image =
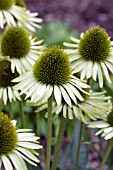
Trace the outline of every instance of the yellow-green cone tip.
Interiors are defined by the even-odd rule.
[[[7,28],[6,29],[3,34],[2,36],[1,43],[1,51],[3,56],[10,56],[10,58],[14,58],[18,59],[22,58],[26,56],[30,50],[30,46],[31,44],[28,36],[25,31],[22,27],[13,27],[11,26]]]
[[[12,152],[16,145],[18,141],[18,138],[17,134],[16,129],[12,123],[10,118],[8,118],[8,116],[2,112],[0,112],[0,157],[3,155],[7,155],[11,152]]]
[[[14,0],[16,1],[16,5],[21,7],[26,8],[26,4],[25,4],[24,0]]]
[[[98,26],[95,26],[86,31],[82,38],[80,40],[78,50],[81,56],[85,61],[100,62],[104,61],[109,57],[111,50],[111,43],[108,35],[106,31],[102,28]]]
[[[15,3],[15,0],[0,0],[0,10],[5,10],[6,11],[10,9],[11,9],[12,5]]]
[[[44,84],[48,84],[53,86],[56,85],[60,85],[64,84],[68,82],[70,78],[71,70],[69,59],[67,53],[66,53],[59,47],[55,45],[52,46],[46,49],[35,63],[33,68],[33,72],[34,76],[38,82],[40,82]]]
[[[10,82],[15,78],[19,76],[19,75],[16,70],[14,73],[12,73],[11,68],[11,63],[9,61],[5,60],[2,61],[0,61],[0,87],[5,87],[12,86],[16,83]]]

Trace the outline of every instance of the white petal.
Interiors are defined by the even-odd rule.
[[[30,159],[38,163],[39,163],[39,162],[36,156],[35,156],[28,150],[20,147],[16,148],[19,149],[17,150],[21,152]]]
[[[62,86],[59,86],[62,93],[62,95],[67,104],[71,107],[71,101],[69,96]]]
[[[100,88],[104,87],[103,86],[103,77],[101,69],[99,63],[98,65],[98,75]]]
[[[108,82],[111,83],[111,80],[107,69],[104,63],[101,63],[101,65],[103,69],[103,71]]]
[[[105,128],[110,126],[107,122],[103,121],[93,121],[95,122],[90,122],[89,127],[96,128],[96,127],[99,128]]]
[[[61,104],[61,100],[62,98],[60,89],[56,84],[54,87],[54,96],[58,106]]]
[[[26,164],[25,163],[21,157],[15,152],[16,153],[11,153],[9,156],[11,160],[13,163],[14,167],[18,170],[21,170],[19,169],[23,170],[27,170]]]
[[[96,82],[97,73],[98,69],[98,66],[96,62],[95,62],[93,66],[93,78]]]
[[[2,158],[3,163],[6,170],[13,170],[13,168],[10,161],[7,157],[3,155],[1,158]]]

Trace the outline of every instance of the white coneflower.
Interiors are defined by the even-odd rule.
[[[74,76],[71,72],[72,72],[68,56],[61,48],[56,46],[52,46],[52,47],[47,48],[38,59],[35,63],[33,67],[32,71],[28,72],[13,80],[13,82],[17,82],[18,83],[14,88],[18,90],[21,90],[21,94],[26,92],[26,98],[31,97],[31,100],[35,102],[39,100],[40,99],[46,100],[51,96],[52,92],[57,104],[60,105],[62,101],[62,97],[68,105],[71,106],[72,104],[71,100],[75,103],[77,103],[77,98],[81,101],[85,100],[84,99],[80,93],[79,91],[82,91],[83,93],[87,93],[84,89],[89,88],[89,86],[81,80]]]
[[[105,96],[105,92],[95,92],[89,91],[89,94],[87,94],[80,92],[84,99],[84,101],[79,101],[79,99],[78,99],[76,104],[75,105],[72,101],[72,105],[71,107],[63,100],[61,104],[58,106],[54,100],[52,107],[53,108],[52,113],[58,115],[65,117],[63,118],[72,119],[77,118],[81,120],[81,121],[85,123],[90,119],[94,120],[102,115],[108,111],[111,105],[110,98],[112,97],[108,96]],[[31,106],[35,106],[36,108],[36,112],[40,113],[39,112],[45,109],[47,109],[47,102],[40,103],[42,102],[40,101],[34,102],[30,100],[26,102],[28,103],[27,104]],[[47,118],[47,114],[46,112],[46,116]]]
[[[45,47],[42,44],[41,46],[42,40],[37,41],[37,38],[33,38],[32,36],[28,36],[25,31],[22,27],[15,27],[9,26],[4,32],[2,35],[1,42],[1,52],[4,57],[6,56],[10,56],[11,65],[11,69],[13,73],[15,70],[16,69],[20,74],[25,72],[29,70],[31,70],[31,68],[34,64],[38,57],[42,52]]]
[[[70,59],[72,62],[74,68],[73,72],[75,73],[80,71],[81,73],[81,79],[84,79],[85,77],[88,79],[92,77],[96,82],[97,77],[98,75],[99,83],[100,87],[103,87],[103,72],[108,82],[111,83],[110,76],[108,70],[110,70],[113,74],[113,58],[112,53],[113,55],[112,46],[113,42],[109,40],[111,39],[110,38],[104,28],[97,26],[91,28],[84,33],[81,34],[81,36],[80,40],[75,38],[76,37],[71,37],[71,41],[72,39],[73,43],[64,43],[65,46],[72,48],[73,49],[68,49],[64,51],[69,52],[67,53],[71,54]]]
[[[31,12],[28,10],[27,9],[25,2],[22,0],[16,0],[16,5],[22,7],[26,9],[26,12],[28,20],[26,21],[23,20],[23,22],[17,24],[24,26],[24,28],[27,28],[25,29],[30,31],[35,32],[37,28],[41,28],[40,23],[42,23],[43,19],[38,17],[39,13],[38,15],[38,12]]]
[[[0,3],[0,27],[3,28],[4,28],[5,23],[8,23],[6,24],[16,26],[16,20],[20,22],[20,23],[24,21],[22,20],[27,21],[28,21],[28,16],[27,16],[25,8],[21,7],[22,6],[18,6],[15,4],[15,0],[1,0]]]
[[[0,60],[0,100],[3,101],[4,104],[6,105],[8,101],[12,102],[13,100],[16,101],[16,99],[21,100],[19,93],[16,89],[13,89],[13,86],[16,84],[10,81],[13,81],[11,80],[19,76],[18,72],[16,70],[13,74],[11,70],[11,65],[10,61],[6,60]]]
[[[81,95],[84,97],[84,101],[82,101],[82,102],[78,100],[77,104],[72,103],[72,107],[69,106],[64,102],[63,101],[59,107],[54,105],[53,109],[53,113],[57,114],[62,114],[63,117],[71,119],[76,118],[80,119],[81,121],[85,123],[90,119],[94,120],[104,114],[108,110],[111,105],[111,102],[109,101],[110,97],[108,95],[107,97],[103,94],[106,92],[94,92],[90,91],[89,94],[90,95],[84,94]]]
[[[100,118],[98,121],[91,122],[90,121],[88,126],[92,128],[99,128],[100,130],[95,134],[98,135],[102,133],[102,138],[103,136],[105,140],[107,140],[113,138],[113,108],[110,112],[106,112],[106,114],[105,114],[101,117]]]
[[[3,166],[5,170],[11,170],[15,169],[20,170],[27,170],[27,167],[25,161],[35,166],[40,162],[38,158],[39,154],[33,149],[40,149],[43,147],[38,143],[39,137],[35,136],[31,129],[16,129],[15,124],[16,126],[16,122],[15,120],[11,121],[11,120],[7,115],[2,112],[0,112],[0,170],[2,166]]]

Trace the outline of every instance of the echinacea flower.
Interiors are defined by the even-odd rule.
[[[92,122],[94,121],[87,123],[89,124],[88,127],[94,128],[98,128],[101,130],[97,131],[96,135],[98,135],[102,133],[102,135],[100,136],[104,137],[105,141],[106,140],[113,138],[113,109],[110,109],[112,110],[105,113],[107,114],[104,114],[104,115],[99,118],[101,119],[97,119],[99,120]]]
[[[73,119],[76,118],[81,120],[82,122],[87,123],[88,120],[90,119],[94,120],[104,114],[108,110],[111,105],[110,98],[110,96],[107,96],[107,97],[103,94],[106,92],[95,92],[89,91],[89,94],[80,94],[83,96],[84,100],[85,101],[77,101],[77,104],[72,103],[72,105],[71,107],[64,102],[63,101],[59,107],[54,105],[53,109],[53,113],[55,113],[57,115],[61,115],[65,118]]]
[[[14,170],[12,169],[21,170],[27,170],[27,167],[25,161],[35,166],[40,162],[38,158],[39,154],[34,150],[37,149],[41,149],[42,147],[39,143],[38,141],[39,137],[35,136],[31,129],[16,129],[15,124],[16,126],[16,121],[14,120],[11,121],[11,120],[7,115],[2,112],[0,112],[0,170],[2,166],[3,166],[5,170]]]
[[[16,99],[21,100],[19,93],[16,89],[13,89],[13,86],[16,84],[10,81],[13,81],[11,80],[19,76],[18,72],[16,70],[13,74],[11,70],[11,65],[10,61],[6,60],[0,60],[0,100],[3,101],[4,104],[6,105],[8,101],[12,102],[13,100],[16,101]]]
[[[76,37],[71,37],[71,41],[72,39],[73,43],[64,43],[65,46],[72,48],[73,49],[66,49],[65,51],[71,54],[70,59],[72,62],[74,68],[73,72],[75,73],[80,71],[81,73],[81,79],[84,79],[85,77],[88,79],[92,77],[96,82],[97,76],[98,78],[100,87],[103,87],[103,72],[108,82],[111,83],[109,72],[110,70],[113,74],[113,53],[112,46],[113,42],[109,40],[111,39],[110,38],[104,28],[97,26],[91,28],[84,33],[81,34],[81,36],[80,40],[75,38]]]
[[[110,98],[112,97],[108,96],[105,96],[105,91],[103,92],[95,92],[89,91],[89,93],[87,94],[84,93],[79,91],[82,96],[83,96],[84,100],[85,101],[79,101],[79,99],[78,99],[76,104],[72,102],[71,108],[64,100],[63,100],[61,104],[58,106],[55,101],[53,102],[52,109],[52,114],[57,115],[63,116],[65,118],[72,119],[76,118],[81,120],[82,122],[87,123],[88,120],[90,119],[94,120],[102,115],[108,111],[111,105]],[[41,102],[41,101],[34,102],[28,99],[27,104],[31,106],[35,106],[36,108],[35,112],[40,113],[38,112],[45,110],[43,109],[47,109],[47,103],[46,101],[42,103]],[[47,117],[47,112],[45,116]]]
[[[37,60],[38,56],[42,53],[42,51],[45,47],[41,45],[42,41],[42,40],[37,41],[36,38],[31,37],[33,36],[28,36],[25,31],[22,27],[15,27],[9,26],[4,32],[2,35],[1,42],[1,52],[3,57],[8,56],[10,57],[11,65],[11,69],[13,73],[15,70],[16,69],[19,74],[23,73],[29,70],[31,70],[31,68],[36,60]]]
[[[35,63],[33,67],[32,71],[28,72],[13,80],[13,82],[19,83],[14,87],[14,88],[21,91],[20,95],[24,93],[26,94],[26,98],[31,97],[31,101],[35,102],[39,100],[43,100],[45,101],[53,94],[54,97],[57,104],[58,105],[60,105],[62,101],[62,97],[68,105],[71,106],[72,104],[71,100],[75,103],[77,102],[77,98],[81,101],[85,100],[84,99],[81,95],[79,91],[81,91],[84,93],[88,93],[83,89],[89,88],[89,85],[88,85],[70,73],[72,72],[68,56],[61,48],[54,45],[46,49],[40,56]]]
[[[18,6],[15,4],[15,0],[0,0],[0,27],[3,28],[4,28],[5,23],[9,24],[7,25],[11,25],[16,26],[17,25],[16,20],[20,22],[20,23],[24,21],[26,21],[24,22],[28,21],[28,16],[27,16],[25,8],[21,7],[22,6]]]
[[[38,12],[31,12],[28,10],[27,9],[25,2],[22,0],[16,0],[16,5],[22,7],[26,9],[27,19],[28,20],[24,20],[20,23],[18,23],[18,25],[22,25],[25,29],[26,27],[26,31],[28,31],[35,32],[37,28],[38,29],[39,28],[40,30],[41,26],[40,23],[42,23],[43,19],[38,17],[39,13],[38,15]]]

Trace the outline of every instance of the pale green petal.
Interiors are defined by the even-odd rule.
[[[70,38],[73,42],[78,43],[81,41],[75,37],[70,37]]]
[[[63,107],[63,117],[66,118],[67,118],[67,107],[66,103]]]
[[[113,131],[112,131],[107,135],[105,136],[105,140],[111,139],[113,136]]]
[[[68,117],[69,119],[73,119],[73,115],[72,110],[70,106],[68,106]]]
[[[111,84],[111,80],[107,69],[104,63],[101,63],[101,65],[103,69],[103,71],[108,82]]]
[[[88,126],[94,128],[105,128],[110,126],[107,122],[103,121],[93,121],[95,122],[91,122]]]

